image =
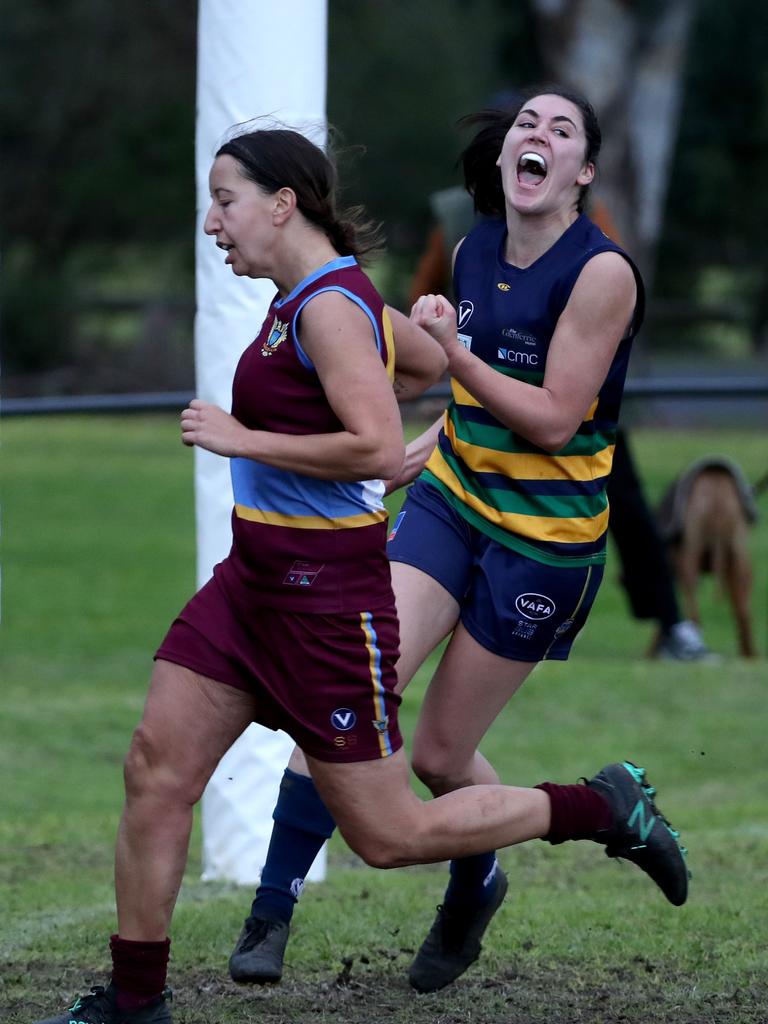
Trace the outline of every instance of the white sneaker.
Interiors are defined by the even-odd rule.
[[[689,620],[684,620],[675,624],[662,635],[658,648],[657,657],[667,660],[692,661],[715,663],[721,661],[720,656],[711,651],[704,643],[699,627],[693,622]]]

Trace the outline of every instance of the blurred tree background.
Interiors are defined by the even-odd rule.
[[[652,312],[641,347],[655,359],[693,357],[754,366],[768,351],[768,192],[762,187],[768,173],[768,4],[742,0],[579,0],[443,0],[414,5],[409,0],[329,0],[328,102],[348,203],[361,202],[386,226],[389,246],[375,273],[390,302],[401,304],[429,223],[428,193],[459,181],[455,160],[463,142],[455,122],[499,91],[555,75],[584,90],[598,107],[608,140],[600,188],[613,204],[627,242],[649,272],[655,267]],[[161,0],[124,6],[101,0],[0,0],[0,22],[0,323],[5,395],[192,388],[193,384],[194,236],[194,166],[196,11],[190,0]]]

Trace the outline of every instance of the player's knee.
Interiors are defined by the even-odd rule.
[[[124,778],[126,795],[129,800],[149,798],[159,802],[175,803],[180,801],[193,804],[202,796],[203,783],[196,785],[193,780],[185,778],[180,766],[175,766],[166,746],[142,722],[135,731],[124,764]]]
[[[397,829],[383,828],[347,831],[342,830],[345,840],[354,852],[369,866],[381,869],[388,869],[413,864],[413,835],[404,835]]]
[[[434,794],[447,792],[459,787],[455,762],[448,749],[433,748],[414,751],[412,762],[412,769],[421,782]]]

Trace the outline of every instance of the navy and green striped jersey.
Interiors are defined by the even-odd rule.
[[[550,341],[578,276],[589,259],[601,252],[616,251],[630,262],[637,282],[637,302],[632,321],[619,345],[608,374],[578,430],[564,448],[553,454],[536,446],[492,417],[456,380],[451,380],[452,396],[436,446],[422,473],[471,524],[506,546],[547,564],[580,566],[604,562],[608,513],[606,486],[611,467],[618,417],[631,344],[643,318],[644,292],[640,274],[627,255],[584,215],[580,216],[532,266],[520,270],[503,259],[507,228],[504,220],[480,221],[459,246],[454,272],[459,340],[476,356],[501,373],[536,386],[542,385]]]

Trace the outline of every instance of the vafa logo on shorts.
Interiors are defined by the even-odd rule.
[[[551,617],[554,613],[556,609],[555,603],[549,598],[543,595],[532,593],[519,594],[515,601],[515,606],[518,612],[526,618],[535,621],[540,621]]]

